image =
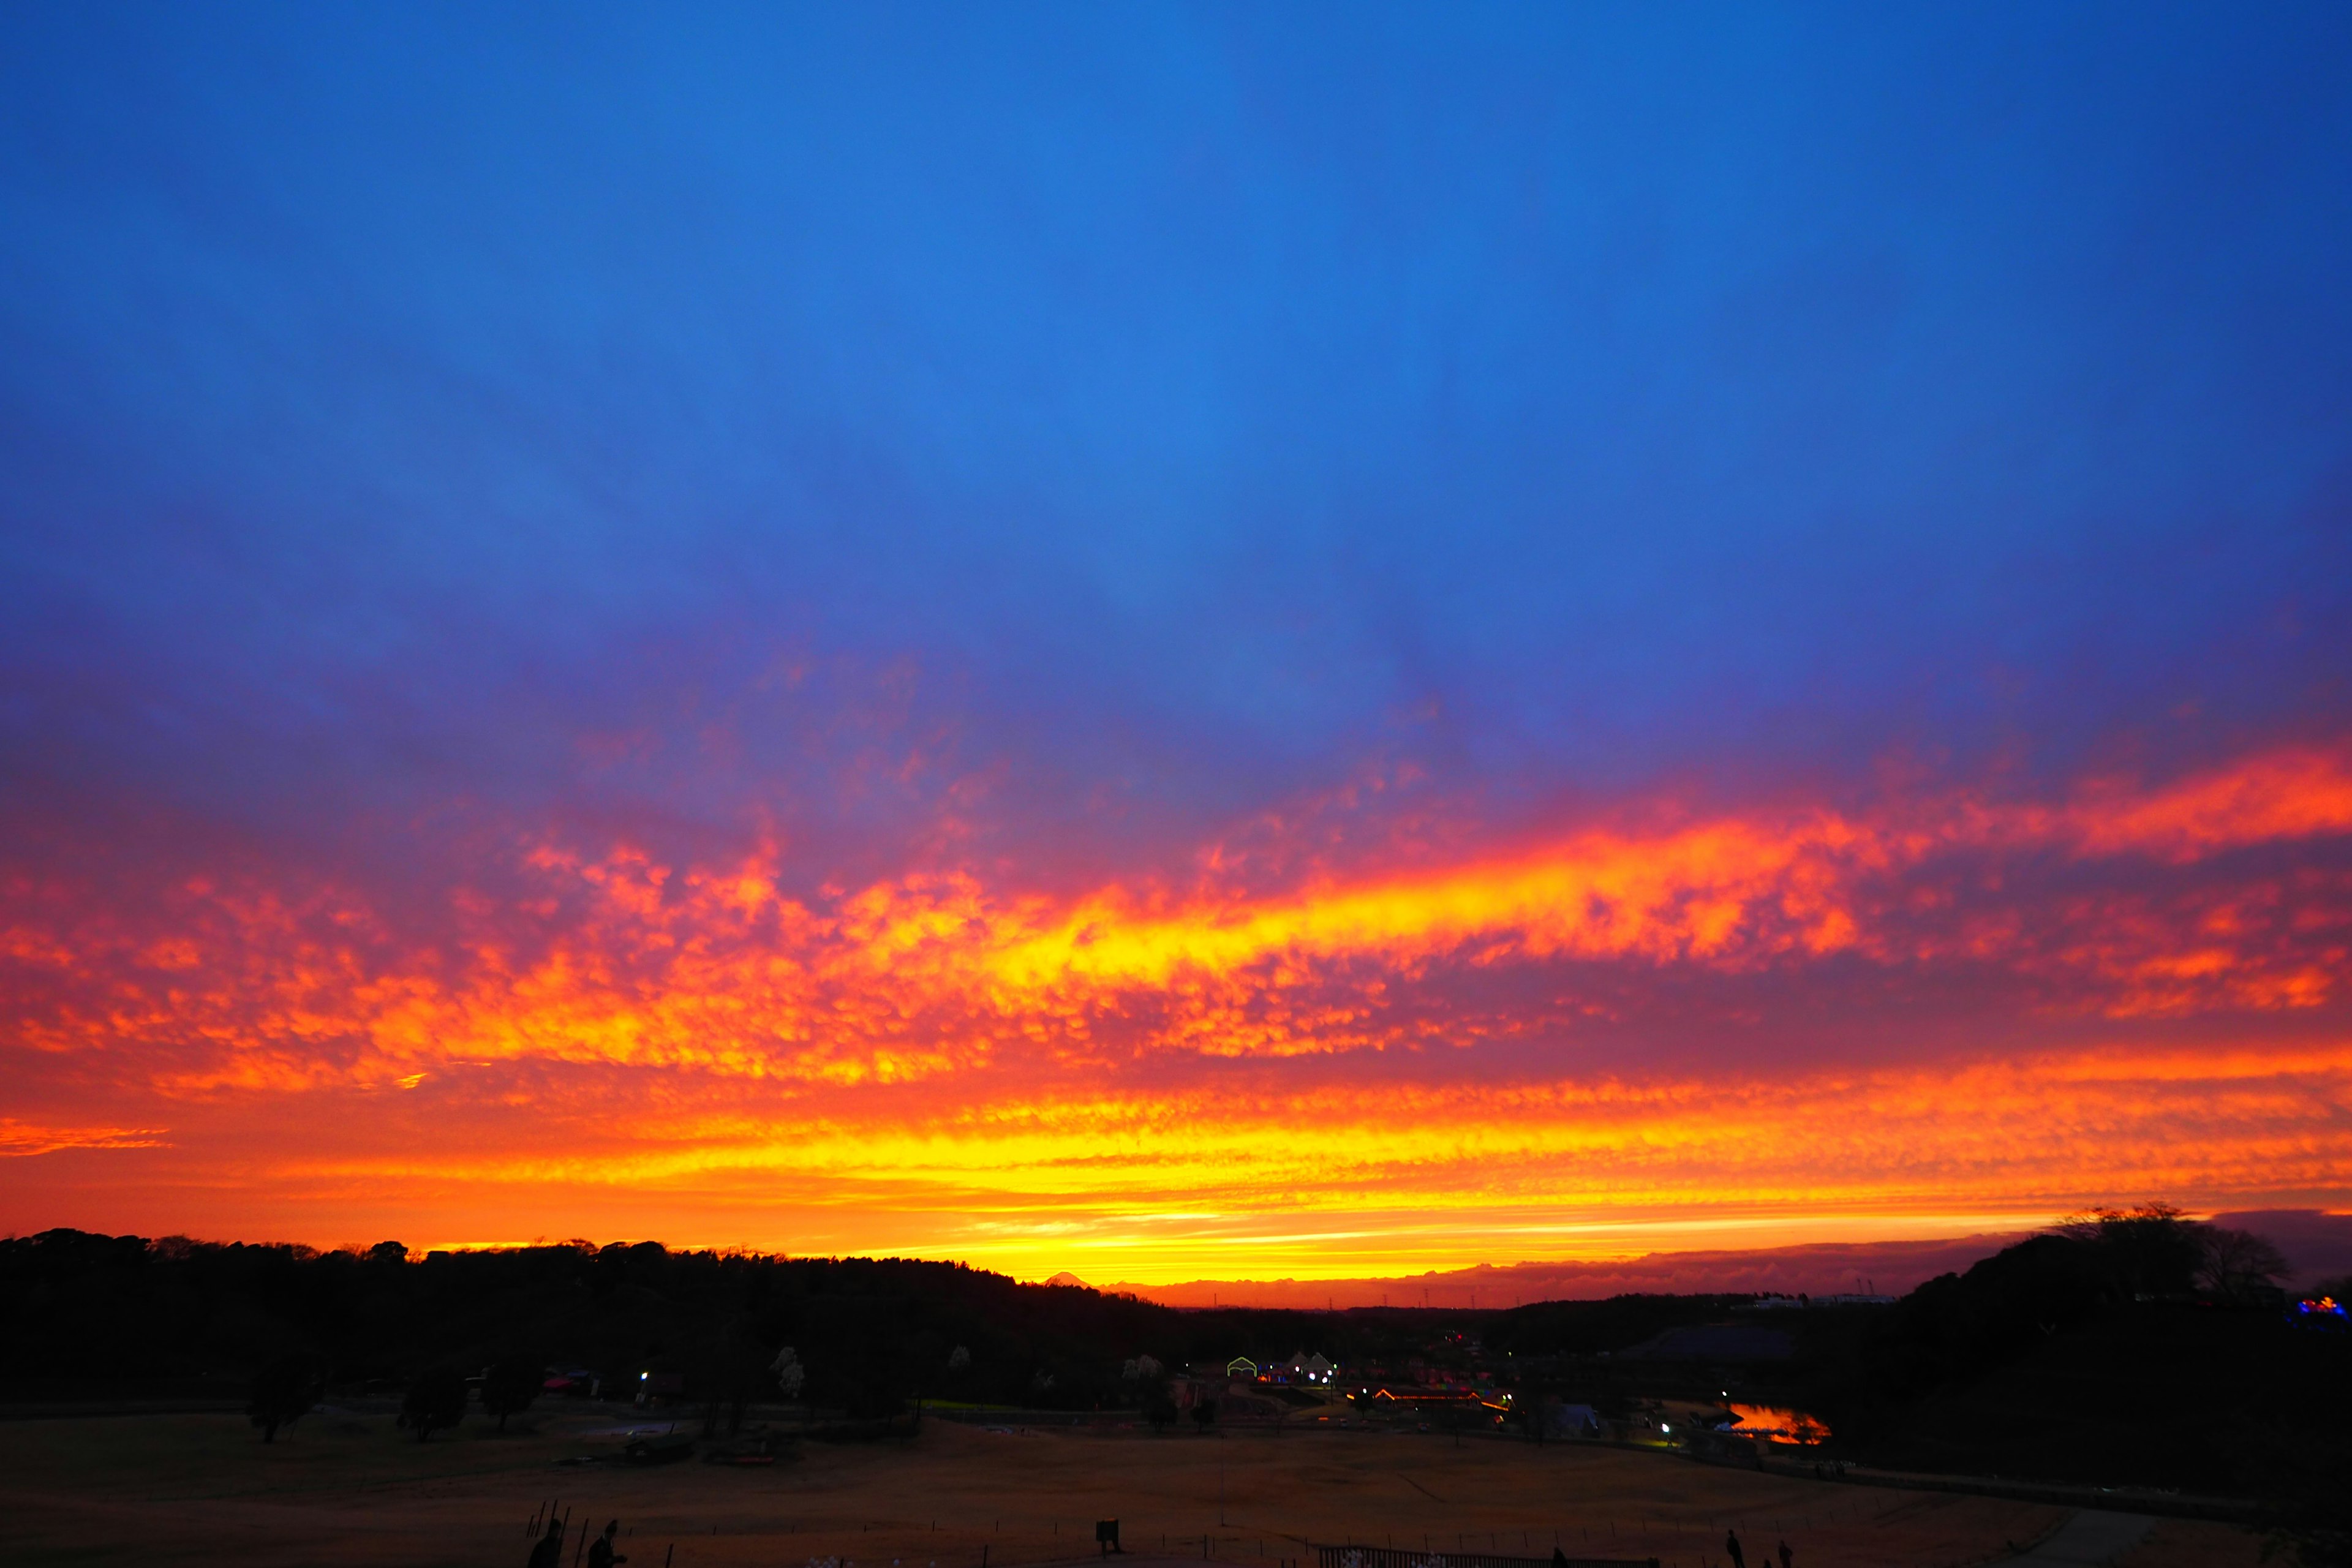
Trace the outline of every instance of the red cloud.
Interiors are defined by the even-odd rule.
[[[2245,1087],[2288,1071],[2323,1102],[2342,1097],[2343,1047],[2263,1020],[2330,1016],[2352,946],[2352,772],[2325,753],[2273,754],[2152,792],[2102,783],[2053,805],[1926,796],[1874,812],[1757,812],[1646,830],[1587,828],[1512,854],[1256,894],[1113,886],[1066,901],[994,890],[971,872],[903,878],[816,900],[790,897],[772,850],[722,867],[663,864],[630,847],[588,854],[544,841],[520,858],[518,892],[454,891],[435,931],[410,931],[356,889],[249,874],[187,879],[136,906],[20,880],[0,940],[10,1041],[22,1059],[47,1059],[82,1122],[107,1131],[146,1119],[116,1107],[413,1089],[436,1102],[503,1072],[599,1074],[600,1095],[667,1129],[675,1173],[714,1152],[759,1167],[780,1129],[899,1150],[909,1173],[928,1126],[955,1173],[937,1203],[970,1205],[990,1158],[1059,1172],[1064,1197],[1095,1192],[1097,1174],[1171,1207],[1285,1192],[1453,1193],[1465,1170],[1507,1169],[1527,1191],[1623,1204],[1641,1193],[1905,1205],[1955,1193],[2005,1205],[2069,1201],[2079,1157],[2020,1161],[2012,1128],[2031,1121],[2070,1148],[2129,1126],[2169,1160],[2099,1167],[2141,1191],[2318,1186],[2308,1114]],[[1940,1019],[1958,994],[1993,1030],[1975,1047],[1889,1042],[1854,1079],[1759,1064],[1754,1041],[1777,1007],[1835,1017],[1865,993],[1893,1018]],[[2126,1036],[2016,1059],[2001,1042],[2095,1019],[2204,1019],[2236,1041],[2221,1116],[2133,1084],[2183,1047]],[[1286,1102],[1316,1107],[1315,1155],[1293,1165],[1247,1152]],[[1558,1053],[1601,1021],[1621,1046],[1598,1081],[1590,1052]],[[1216,1131],[1213,1159],[1177,1158],[1169,1121]],[[1354,1082],[1312,1064],[1350,1059],[1418,1063]],[[692,1083],[736,1083],[742,1113],[713,1117]],[[1254,1064],[1240,1104],[1219,1098],[1217,1062]],[[2179,1158],[2184,1117],[2198,1126],[2198,1158]],[[1122,1127],[1129,1142],[1106,1150],[1089,1130]],[[448,1166],[426,1125],[420,1159]],[[559,1125],[589,1112],[548,1102]]]

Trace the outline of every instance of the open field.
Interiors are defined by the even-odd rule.
[[[0,1503],[11,1563],[521,1564],[529,1515],[552,1497],[578,1521],[619,1518],[634,1568],[798,1564],[827,1556],[882,1568],[1008,1568],[1093,1555],[1092,1521],[1118,1516],[1130,1551],[1154,1557],[1274,1565],[1318,1541],[1548,1555],[1556,1541],[1572,1555],[1655,1557],[1681,1568],[1722,1568],[1724,1528],[1738,1525],[1753,1567],[1785,1536],[1801,1568],[1957,1568],[1999,1558],[2055,1527],[2064,1510],[1991,1499],[1823,1485],[1622,1450],[1341,1432],[1155,1436],[1147,1432],[1004,1435],[931,1421],[912,1443],[803,1446],[772,1468],[557,1467],[559,1457],[614,1449],[626,1418],[568,1414],[502,1438],[480,1423],[422,1446],[395,1432],[389,1417],[320,1412],[268,1447],[238,1416],[194,1415],[0,1422]],[[2197,1526],[2192,1555],[2208,1567],[2255,1556],[2252,1535]],[[2171,1568],[2162,1540],[2136,1552],[2148,1568]]]

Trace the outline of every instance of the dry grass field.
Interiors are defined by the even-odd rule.
[[[2274,1564],[2291,1560],[2264,1557],[2264,1538],[2259,1531],[2227,1524],[2183,1520],[2164,1520],[2116,1563],[2115,1568],[2261,1568],[2266,1561]]]
[[[566,1414],[502,1438],[479,1423],[422,1446],[395,1432],[388,1416],[316,1414],[268,1447],[235,1415],[133,1416],[0,1422],[0,1554],[10,1563],[519,1565],[528,1554],[528,1517],[550,1498],[574,1521],[620,1519],[633,1568],[797,1568],[827,1557],[869,1568],[1011,1568],[1093,1556],[1092,1521],[1118,1516],[1137,1568],[1154,1557],[1276,1567],[1318,1542],[1548,1555],[1556,1541],[1572,1555],[1658,1558],[1674,1568],[1722,1568],[1725,1527],[1738,1526],[1753,1568],[1785,1537],[1800,1568],[1953,1568],[1996,1560],[2053,1528],[2063,1510],[2024,1503],[1790,1480],[1639,1452],[1350,1432],[1000,1434],[934,1421],[907,1444],[806,1445],[771,1468],[558,1467],[561,1457],[615,1450],[614,1420]],[[2133,1568],[2168,1568],[2193,1554],[2202,1568],[2253,1563],[2252,1537],[2211,1527],[2168,1527],[2135,1552]]]

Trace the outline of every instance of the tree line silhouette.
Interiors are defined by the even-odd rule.
[[[358,1252],[55,1231],[0,1241],[0,1359],[16,1399],[251,1394],[266,1434],[325,1388],[396,1394],[443,1371],[478,1381],[476,1398],[493,1417],[523,1410],[551,1365],[595,1369],[621,1398],[640,1371],[677,1378],[688,1398],[733,1409],[782,1397],[778,1352],[792,1346],[801,1399],[865,1419],[893,1414],[921,1399],[949,1398],[1065,1411],[1141,1406],[1161,1385],[1120,1375],[1140,1352],[1165,1368],[1244,1352],[1268,1360],[1308,1344],[1359,1348],[1393,1331],[1286,1310],[1185,1311],[1078,1287],[1031,1285],[963,1265],[908,1259],[798,1258],[583,1243],[412,1256],[397,1242]],[[429,1435],[449,1401],[418,1395],[410,1426]]]

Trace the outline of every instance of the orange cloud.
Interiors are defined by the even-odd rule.
[[[2073,889],[2026,909],[1984,896],[1941,921],[1930,865],[1958,841],[1986,855],[2052,846],[2079,856],[2155,855],[2161,862],[2302,833],[2343,831],[2352,791],[2345,771],[2297,754],[2134,798],[2103,786],[2092,804],[1997,812],[1962,802],[1931,823],[1877,824],[1825,812],[1706,822],[1653,834],[1586,832],[1526,852],[1386,879],[1313,884],[1274,898],[1220,898],[1111,887],[1067,904],[992,895],[968,874],[879,883],[819,910],[784,896],[768,858],[718,870],[672,869],[626,847],[593,859],[542,845],[525,859],[572,921],[530,950],[478,894],[454,900],[460,958],[398,947],[355,895],[184,886],[171,930],[134,932],[106,911],[77,931],[14,928],[6,951],[63,1002],[16,1018],[24,1043],[52,1050],[151,1040],[184,1046],[188,1085],[289,1086],[323,1075],[374,1079],[451,1056],[682,1066],[826,1082],[889,1081],[953,1071],[1006,1051],[1172,1048],[1219,1055],[1282,1055],[1402,1044],[1395,997],[1497,964],[1565,962],[1738,972],[1797,966],[1844,952],[1889,964],[1968,958],[2065,984],[2066,1005],[2120,1016],[2314,1007],[2334,996],[2352,931],[2343,874],[2147,889]]]
[[[2092,787],[2063,817],[2084,854],[2150,853],[2184,862],[2214,853],[2269,842],[2352,834],[2352,774],[2341,752],[2296,749],[2273,753],[2200,774],[2160,791],[2140,795],[2120,781]]]
[[[525,1101],[575,1130],[617,1105],[646,1135],[478,1156],[419,1121],[405,1157],[375,1151],[287,1165],[289,1183],[475,1181],[510,1192],[788,1182],[804,1203],[977,1248],[1128,1213],[1181,1272],[1166,1214],[1362,1210],[1376,1235],[1419,1235],[1396,1210],[1459,1211],[1475,1236],[1524,1209],[2021,1213],[2092,1197],[2203,1191],[2233,1200],[2343,1188],[2347,1050],[2263,1020],[2334,1017],[2352,947],[2352,769],[2332,753],[2290,752],[2143,792],[2104,781],[2055,805],[1930,795],[1865,812],[1811,808],[1577,830],[1536,846],[1396,874],[1312,879],[1270,893],[1112,885],[1067,900],[992,889],[970,870],[903,877],[817,899],[793,897],[773,850],[724,867],[667,866],[628,846],[592,855],[542,841],[520,858],[520,891],[455,890],[438,929],[401,930],[356,889],[214,875],[183,881],[145,908],[93,906],[47,888],[0,927],[11,1047],[73,1078],[91,1137],[60,1142],[28,1116],[0,1147],[137,1147],[122,1101],[195,1107],[358,1093],[439,1107],[445,1130]],[[1866,992],[1908,1024],[1835,1073],[1759,1033],[1790,996],[1833,1018]],[[2193,1049],[2152,1034],[2065,1044],[2090,1019],[2133,1030],[2204,1020]],[[1973,1047],[1936,1027],[1961,993],[1996,1026]],[[2291,868],[2231,855],[2263,844],[2294,847]],[[593,1075],[593,1095],[569,1097],[564,1075]],[[1576,1045],[1605,1024],[1613,1056]]]
[[[976,1077],[939,1096],[880,1085],[747,1097],[731,1079],[652,1068],[621,1115],[607,1080],[526,1097],[521,1120],[481,1116],[509,1068],[458,1068],[387,1103],[338,1099],[337,1126],[247,1153],[246,1186],[297,1194],[286,1209],[330,1236],[352,1205],[394,1201],[439,1241],[540,1234],[658,1234],[671,1240],[814,1250],[891,1249],[964,1258],[1039,1276],[1069,1266],[1104,1277],[1157,1282],[1223,1271],[1311,1278],[1543,1258],[1611,1257],[1663,1246],[1772,1245],[1832,1237],[1941,1234],[2031,1226],[2095,1196],[2168,1195],[2205,1207],[2341,1203],[2352,1143],[2352,1041],[2291,1049],[2160,1050],[2109,1045],[1941,1066],[1794,1074],[1560,1078],[1538,1081],[1296,1085],[1275,1061],[1252,1065],[1241,1080],[1163,1091]]]
[[[0,1117],[0,1157],[25,1157],[56,1152],[64,1150],[157,1148],[166,1146],[162,1129],[30,1123],[12,1118]]]

